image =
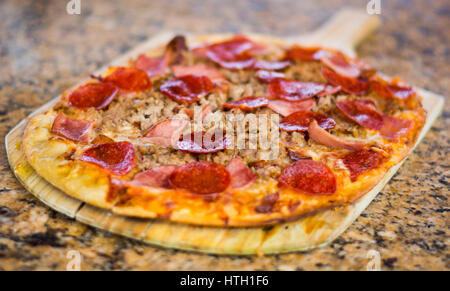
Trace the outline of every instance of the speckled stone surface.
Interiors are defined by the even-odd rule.
[[[136,269],[165,270],[263,270],[308,270],[313,269],[364,270],[369,260],[367,256],[369,250],[377,250],[381,257],[381,269],[392,270],[450,269],[449,239],[450,235],[449,195],[450,171],[450,102],[446,103],[444,112],[422,142],[391,181],[357,220],[341,237],[328,246],[308,252],[259,257],[212,256],[158,248],[101,231],[76,222],[46,207],[23,188],[13,176],[6,159],[4,137],[12,127],[37,107],[87,76],[93,71],[161,30],[188,30],[194,32],[227,32],[250,31],[280,35],[300,34],[316,27],[345,4],[363,9],[368,1],[331,1],[319,0],[295,1],[212,1],[164,0],[90,1],[82,0],[82,15],[68,15],[65,11],[66,1],[21,1],[5,0],[0,3],[0,270],[31,270],[66,269],[68,250],[78,250],[82,255],[81,269],[123,270]],[[361,44],[358,54],[382,72],[392,75],[398,74],[411,83],[447,96],[450,92],[450,29],[450,3],[445,0],[429,1],[382,1],[382,28]]]

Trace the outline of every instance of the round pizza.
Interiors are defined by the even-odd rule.
[[[413,147],[426,119],[420,96],[408,85],[399,79],[380,76],[373,67],[358,59],[349,57],[338,51],[320,47],[306,47],[263,37],[237,35],[200,37],[189,42],[182,36],[177,36],[165,45],[132,59],[125,65],[110,68],[79,86],[64,93],[52,109],[33,117],[29,122],[24,135],[23,146],[28,161],[40,176],[69,195],[87,203],[122,215],[169,220],[174,222],[213,226],[259,226],[291,220],[325,209],[351,203],[368,192],[382,180],[388,170],[406,157]]]

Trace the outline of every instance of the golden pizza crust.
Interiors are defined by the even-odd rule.
[[[367,193],[381,181],[389,168],[400,162],[411,150],[423,125],[425,118],[424,113],[411,113],[410,119],[414,119],[414,127],[407,138],[408,144],[392,144],[393,153],[390,159],[378,168],[364,173],[355,182],[351,182],[347,170],[334,170],[338,187],[334,195],[307,195],[287,189],[279,189],[276,180],[270,179],[261,183],[255,183],[247,188],[231,190],[216,197],[208,197],[190,194],[183,190],[164,190],[146,187],[130,187],[125,194],[114,196],[110,190],[110,175],[98,166],[72,159],[72,155],[80,150],[75,143],[58,137],[50,132],[53,120],[57,114],[53,111],[32,117],[25,131],[23,144],[26,157],[36,172],[49,182],[69,195],[94,206],[110,209],[115,213],[130,216],[150,218],[157,217],[175,222],[211,226],[254,226],[272,224],[295,219],[325,209],[350,203]],[[279,197],[273,211],[269,213],[258,213],[254,210],[264,197],[279,192]],[[216,41],[224,38],[224,36],[216,35],[212,36],[199,37],[197,41]],[[256,41],[275,42],[270,38],[266,39],[259,36]],[[283,43],[277,40],[277,44]]]

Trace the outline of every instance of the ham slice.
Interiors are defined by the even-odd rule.
[[[231,187],[236,189],[245,187],[249,185],[256,179],[256,175],[252,172],[242,160],[240,157],[235,157],[234,159],[230,161],[226,168],[230,174],[231,176]]]
[[[181,77],[187,75],[197,75],[204,76],[208,77],[211,81],[218,82],[224,81],[226,80],[223,74],[218,70],[212,67],[206,66],[208,65],[199,64],[198,65],[186,66],[177,65],[173,66],[172,67],[173,72],[176,77]]]
[[[165,73],[167,69],[169,62],[169,55],[170,54],[166,53],[163,56],[159,57],[149,57],[144,54],[139,55],[139,56],[135,62],[134,66],[139,69],[143,71],[147,72],[148,76],[150,77],[161,74]]]
[[[182,119],[167,119],[159,122],[153,125],[144,135],[142,139],[146,142],[157,144],[164,146],[174,146],[180,138],[181,134],[184,129],[189,123],[189,121]]]
[[[364,147],[365,143],[360,141],[348,140],[337,137],[331,134],[321,127],[320,127],[315,119],[310,124],[308,129],[309,137],[316,142],[330,147],[335,148],[351,150],[359,150]]]
[[[172,173],[177,167],[173,165],[166,165],[157,167],[151,169],[137,174],[133,179],[131,183],[135,186],[142,186],[160,188],[171,189],[169,182],[169,177]]]
[[[283,116],[287,116],[295,112],[300,111],[309,111],[313,108],[316,103],[314,99],[311,99],[297,102],[295,101],[287,101],[279,99],[277,100],[269,100],[268,103],[268,107],[279,114]]]
[[[68,117],[63,114],[59,113],[56,117],[53,123],[51,130],[54,133],[60,136],[64,137],[73,141],[82,142],[88,142],[89,138],[89,131],[91,127],[91,123],[83,120],[79,120]]]

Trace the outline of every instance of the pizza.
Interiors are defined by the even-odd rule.
[[[188,42],[180,34],[162,46],[140,55],[122,66],[111,67],[77,87],[64,92],[53,108],[31,118],[24,133],[23,146],[28,161],[40,176],[69,195],[89,204],[126,216],[161,219],[179,223],[212,226],[261,226],[292,220],[318,211],[352,203],[367,193],[382,180],[389,169],[403,160],[412,149],[425,122],[426,113],[421,104],[421,98],[413,88],[398,78],[388,78],[378,74],[373,67],[359,59],[351,58],[336,50],[319,47],[308,47],[263,37],[238,35],[230,36],[203,36]]]

